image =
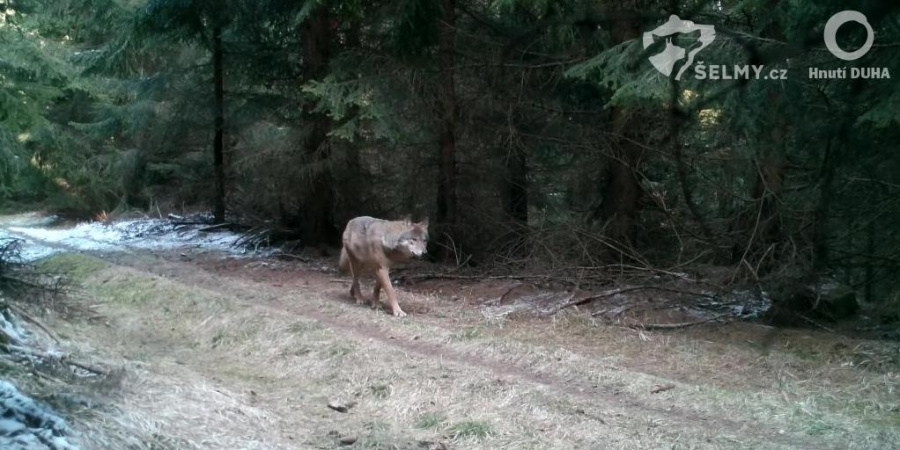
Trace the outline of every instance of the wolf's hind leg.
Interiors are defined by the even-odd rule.
[[[376,276],[375,284],[374,286],[372,298],[370,300],[370,304],[374,307],[380,306],[380,299],[381,283],[380,278]]]
[[[350,292],[351,297],[354,298],[357,304],[364,304],[365,300],[361,293],[360,285],[359,280],[355,278],[351,287]]]
[[[377,278],[380,285],[386,292],[388,296],[392,314],[397,317],[402,317],[406,316],[406,313],[402,311],[397,301],[396,294],[391,284],[389,276],[389,272],[387,268],[383,267],[378,269],[377,274]]]
[[[361,292],[360,284],[359,279],[359,275],[355,269],[354,271],[351,262],[351,270],[353,273],[353,281],[350,290],[350,294],[352,298],[354,298],[357,304],[361,304],[365,302]]]

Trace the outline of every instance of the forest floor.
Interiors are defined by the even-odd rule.
[[[64,271],[72,280],[68,313],[49,312],[41,319],[60,336],[65,351],[80,359],[115,370],[120,382],[96,385],[92,411],[68,416],[85,448],[184,449],[600,449],[756,448],[863,449],[900,448],[900,345],[895,342],[862,340],[822,331],[779,329],[754,323],[706,324],[678,330],[649,331],[602,324],[573,308],[547,318],[526,315],[490,316],[484,314],[484,300],[507,290],[492,285],[454,281],[399,286],[400,303],[409,316],[398,320],[384,311],[356,305],[349,297],[349,279],[336,273],[330,259],[283,260],[270,256],[235,256],[221,250],[200,248],[112,250],[108,248],[76,251],[61,242],[45,242],[11,230],[0,217],[0,229],[56,250],[38,263],[42,269]]]

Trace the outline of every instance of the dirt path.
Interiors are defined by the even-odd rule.
[[[565,379],[551,372],[541,371],[495,358],[464,352],[447,343],[410,334],[408,329],[390,329],[391,324],[380,326],[368,320],[357,320],[345,314],[329,314],[328,309],[318,309],[285,300],[295,295],[282,285],[277,287],[256,282],[235,281],[230,277],[205,271],[194,264],[166,261],[159,256],[149,260],[145,254],[138,258],[114,256],[116,263],[226,295],[234,296],[249,304],[275,314],[286,314],[313,319],[346,336],[351,336],[361,341],[394,348],[401,351],[458,365],[465,369],[483,371],[490,377],[509,382],[534,384],[557,394],[572,396],[584,401],[602,404],[604,409],[615,414],[639,415],[696,433],[704,433],[711,428],[737,436],[784,444],[798,444],[802,442],[780,436],[757,432],[753,424],[744,424],[721,417],[706,416],[694,411],[671,407],[662,407],[642,402],[620,389],[576,379]],[[343,289],[328,288],[329,277],[306,270],[302,281],[330,301],[350,303]],[[380,311],[372,310],[371,314],[380,314]],[[452,324],[442,324],[445,329]]]
[[[841,405],[842,388],[859,380],[841,372],[826,372],[827,365],[760,357],[759,350],[733,349],[747,366],[727,367],[737,363],[733,355],[711,354],[708,337],[682,336],[673,343],[665,333],[650,337],[623,330],[599,328],[575,316],[561,321],[486,323],[476,310],[429,294],[401,292],[401,304],[413,315],[403,320],[350,303],[344,283],[336,276],[308,265],[246,259],[225,259],[208,254],[142,252],[95,255],[110,264],[78,270],[87,296],[98,303],[113,325],[78,333],[95,347],[110,346],[107,356],[138,364],[159,387],[190,380],[194,390],[210,389],[254,411],[259,422],[270,422],[264,448],[333,448],[342,446],[340,437],[357,439],[351,448],[722,448],[886,448],[898,442],[896,429],[883,428],[881,421],[863,425],[864,413],[854,418],[821,396],[828,394]],[[860,403],[892,408],[881,398],[896,386],[893,374],[860,374],[869,379],[884,377],[884,386],[871,387]],[[355,404],[348,414],[337,413],[324,406],[334,399]],[[773,373],[737,386],[733,377],[750,375],[755,369]],[[649,393],[654,386],[672,383],[677,388],[660,394]],[[726,364],[718,368],[700,366],[707,360]],[[301,404],[290,400],[295,392],[303,392]],[[805,391],[782,378],[788,373]],[[79,258],[66,264],[92,266]],[[196,430],[180,430],[177,435],[197,435]],[[217,448],[213,446],[191,441],[198,448]],[[823,386],[809,386],[816,379],[825,381]],[[255,448],[246,442],[232,448]]]

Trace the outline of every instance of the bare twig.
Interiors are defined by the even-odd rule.
[[[644,290],[654,290],[673,293],[690,295],[707,298],[715,300],[717,296],[708,294],[694,292],[675,289],[656,286],[634,286],[634,287],[614,289],[603,293],[582,298],[562,306],[561,309],[573,306],[579,306],[599,299],[613,296],[618,294],[635,291]]]
[[[43,331],[52,339],[57,343],[60,343],[60,339],[48,328],[40,321],[36,318],[32,316],[25,311],[21,308],[17,306],[10,303],[6,303],[5,306],[15,311],[15,313],[31,323]]]
[[[29,349],[15,345],[9,344],[0,344],[0,347],[4,347],[8,351],[21,353],[29,356],[48,361],[53,361],[79,368],[92,373],[105,376],[109,374],[109,371],[86,363],[71,359],[68,355],[59,356],[59,357],[35,350]]]
[[[472,276],[464,275],[456,275],[449,273],[431,273],[411,275],[402,275],[396,278],[399,280],[406,281],[420,280],[439,279],[472,280],[532,280],[536,279],[550,281],[556,281],[572,285],[576,284],[572,281],[564,278],[556,277],[547,274],[539,275],[505,275],[483,276],[476,275]]]
[[[7,275],[0,275],[0,279],[4,280],[11,283],[24,285],[36,289],[47,289],[47,287],[19,278]]]
[[[631,325],[632,328],[648,330],[668,330],[685,328],[715,321],[724,316],[720,315],[707,319],[690,322],[667,324],[641,324]]]
[[[199,232],[203,232],[220,231],[224,228],[225,229],[232,227],[236,224],[228,222],[205,227],[197,230]]]
[[[105,376],[109,375],[109,371],[95,366],[77,361],[71,359],[67,356],[63,356],[65,357],[60,358],[60,362],[70,365],[95,374]]]
[[[796,315],[805,321],[822,329],[831,333],[835,332],[836,331],[832,329],[821,324],[806,316],[801,314]]]
[[[649,392],[653,394],[667,391],[676,388],[676,384],[664,384],[662,385],[655,385]]]
[[[311,258],[303,256],[286,253],[281,252],[274,255],[275,257],[289,259],[298,260],[302,262],[310,262]]]

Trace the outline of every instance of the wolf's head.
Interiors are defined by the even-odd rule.
[[[415,224],[408,219],[404,221],[404,230],[396,236],[395,244],[391,246],[395,251],[398,251],[408,258],[420,257],[426,253],[427,242],[428,238],[428,220],[427,218],[421,222]]]

